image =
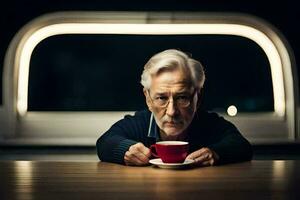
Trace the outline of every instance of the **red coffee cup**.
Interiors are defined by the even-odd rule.
[[[188,154],[189,148],[188,142],[180,141],[160,141],[162,142],[157,142],[157,143],[150,146],[151,153],[154,157],[158,157],[161,158],[162,162],[167,163],[183,163]]]

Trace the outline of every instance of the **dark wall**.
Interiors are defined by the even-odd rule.
[[[25,1],[11,0],[4,3],[2,0],[0,7],[0,74],[2,77],[4,56],[10,41],[19,29],[25,24],[34,18],[43,14],[56,11],[72,11],[76,10],[105,11],[190,11],[223,12],[237,12],[251,14],[266,20],[282,32],[290,44],[296,57],[296,62],[299,63],[300,41],[299,39],[300,31],[298,20],[300,17],[297,1],[288,0],[280,1],[247,0],[243,1],[224,1],[216,0],[194,1],[190,0],[180,1],[172,1],[168,0],[162,1],[142,1],[144,0],[136,1],[109,0],[103,1],[79,0],[63,0],[59,1],[51,0],[27,0]],[[0,92],[0,105],[2,102],[2,92]],[[300,70],[298,66],[298,78]],[[0,87],[2,88],[2,83],[0,83]]]

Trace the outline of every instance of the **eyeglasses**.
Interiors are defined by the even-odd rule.
[[[167,95],[159,95],[153,98],[151,98],[150,92],[151,91],[147,90],[149,96],[151,100],[154,105],[154,106],[162,108],[166,108],[171,100],[172,98],[173,103],[178,107],[183,108],[185,108],[189,106],[193,100],[194,96],[195,95],[197,90],[193,90],[195,91],[190,95],[191,94],[182,94],[175,96],[171,98],[171,97]]]

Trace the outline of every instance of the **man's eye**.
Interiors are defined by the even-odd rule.
[[[163,96],[156,97],[156,100],[163,101],[169,100],[167,99],[169,98],[164,96]]]
[[[180,100],[188,100],[190,98],[187,96],[178,96],[177,99]]]

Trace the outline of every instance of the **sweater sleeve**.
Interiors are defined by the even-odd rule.
[[[127,115],[125,118],[117,122],[97,140],[96,144],[98,157],[101,161],[118,163],[120,164],[124,164],[124,155],[131,145],[135,144],[140,142],[141,134],[143,134],[143,128],[144,120],[140,117]]]
[[[208,147],[215,151],[219,156],[220,160],[219,158],[218,164],[222,164],[229,163],[251,160],[253,155],[251,144],[246,140],[235,126],[230,122],[226,120],[222,117],[216,116],[217,117],[213,120],[215,125],[213,126],[215,127],[214,134],[214,142],[209,145]]]

